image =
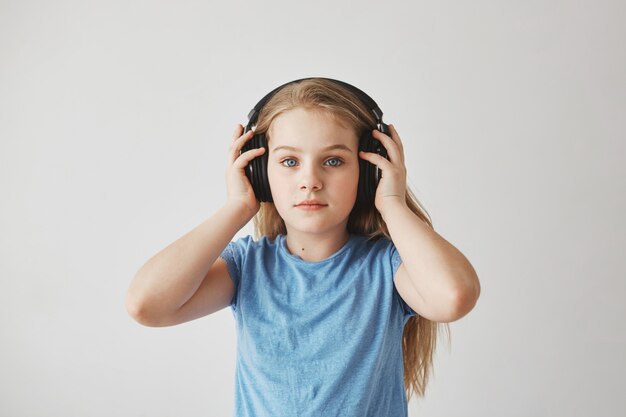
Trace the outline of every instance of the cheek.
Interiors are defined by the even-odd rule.
[[[268,180],[270,183],[270,185],[274,182],[276,181],[276,177],[274,168],[272,166],[268,166],[267,170],[267,174]]]
[[[273,191],[278,190],[284,188],[284,184],[285,180],[276,172],[276,167],[269,166],[267,170],[267,174],[269,185],[272,190],[273,198],[280,197],[283,193]]]
[[[346,187],[349,187],[349,189],[353,189],[356,193],[356,191],[358,187],[359,176],[359,172],[358,167],[355,169],[353,169],[349,176],[346,177],[344,181],[345,181]]]

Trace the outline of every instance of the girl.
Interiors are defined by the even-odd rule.
[[[199,318],[230,306],[237,326],[237,356],[234,416],[408,416],[407,403],[413,393],[423,397],[429,378],[439,325],[460,319],[473,308],[481,291],[477,274],[464,255],[437,233],[408,186],[402,141],[393,125],[383,125],[379,108],[374,111],[365,100],[370,98],[356,88],[336,80],[313,78],[289,82],[270,93],[256,116],[256,130],[238,125],[233,135],[226,174],[228,197],[224,206],[211,217],[148,260],[137,273],[127,293],[126,304],[130,314],[144,326],[169,326]],[[255,238],[247,236],[231,242],[235,234],[253,218]],[[363,151],[366,141],[383,144],[374,152]],[[266,175],[269,197],[264,197],[258,180]],[[252,137],[264,139],[260,148],[248,145]],[[364,172],[376,195],[367,196]],[[374,166],[380,175],[371,175]]]

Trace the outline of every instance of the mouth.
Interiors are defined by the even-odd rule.
[[[301,204],[294,206],[297,208],[305,210],[316,210],[321,209],[327,206],[328,205],[322,204]]]

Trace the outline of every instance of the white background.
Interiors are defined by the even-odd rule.
[[[0,416],[230,416],[233,406],[236,337],[231,309],[172,328],[148,328],[135,323],[125,310],[124,295],[134,274],[149,257],[203,221],[224,204],[226,157],[233,129],[261,97],[278,85],[301,77],[320,76],[348,81],[373,97],[384,111],[384,121],[395,124],[405,146],[409,184],[431,215],[436,230],[469,258],[479,274],[483,292],[473,312],[451,325],[452,344],[441,340],[426,398],[410,401],[409,416],[616,416],[625,410],[626,348],[625,308],[626,118],[626,7],[624,1],[324,1],[15,1],[0,1]],[[252,233],[251,222],[236,237]]]

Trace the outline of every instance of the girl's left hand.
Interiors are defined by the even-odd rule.
[[[401,140],[395,128],[392,124],[388,124],[391,136],[383,133],[377,130],[373,130],[373,137],[379,140],[386,149],[389,157],[389,160],[376,153],[359,151],[359,156],[364,159],[377,166],[382,172],[381,178],[376,190],[375,201],[375,206],[381,214],[384,214],[385,207],[398,203],[406,205],[406,169],[404,159],[404,152]]]

